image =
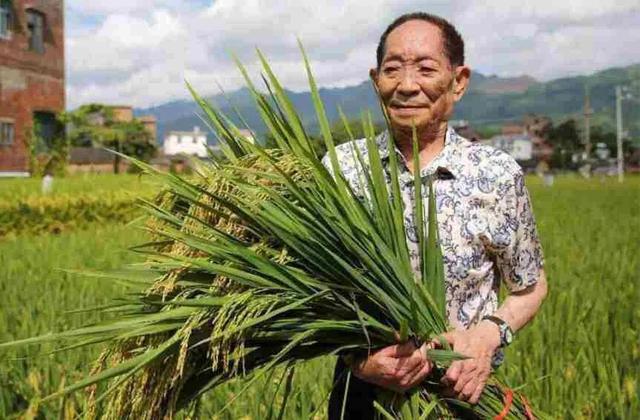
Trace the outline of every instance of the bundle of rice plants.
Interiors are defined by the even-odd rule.
[[[281,365],[292,367],[323,355],[364,355],[378,348],[413,339],[417,343],[435,339],[447,331],[442,258],[437,239],[435,200],[429,184],[416,177],[416,221],[421,252],[420,273],[413,273],[408,252],[397,174],[398,157],[390,153],[391,179],[387,181],[376,145],[371,115],[362,119],[367,137],[368,162],[354,147],[365,197],[357,196],[341,174],[328,121],[306,55],[302,52],[322,137],[329,154],[330,168],[325,167],[289,98],[264,57],[259,53],[268,94],[261,94],[238,62],[262,118],[279,148],[270,150],[247,141],[232,120],[190,89],[222,147],[225,156],[207,164],[198,164],[192,178],[160,173],[144,163],[131,159],[144,171],[162,179],[166,187],[154,201],[140,201],[151,217],[147,227],[153,240],[135,248],[149,255],[146,263],[117,273],[117,277],[138,289],[103,310],[119,313],[116,320],[69,331],[0,345],[4,347],[54,340],[71,340],[68,348],[105,342],[105,348],[87,378],[66,388],[60,394],[90,388],[90,417],[151,419],[172,418],[212,388],[238,377],[249,377],[247,385]],[[427,351],[437,368],[424,384],[403,395],[381,396],[376,405],[381,416],[403,418],[445,416],[468,411],[483,417],[530,418],[531,414],[525,401],[494,383],[488,385],[477,406],[444,397],[438,381],[446,365],[463,357],[446,348]],[[423,203],[422,188],[429,188],[428,201]]]

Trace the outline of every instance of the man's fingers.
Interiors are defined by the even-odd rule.
[[[443,377],[442,382],[448,385],[455,384],[459,377],[462,367],[462,361],[454,361],[451,365],[446,372],[445,376]]]
[[[471,404],[475,404],[479,402],[480,396],[481,396],[485,386],[485,382],[484,381],[480,381],[480,382],[473,393],[469,401]]]
[[[395,357],[400,358],[402,358],[410,356],[416,351],[416,347],[414,346],[413,342],[409,341],[406,342],[401,344],[396,345]]]
[[[382,356],[389,357],[397,358],[406,357],[410,356],[415,350],[415,346],[410,342],[405,342],[407,343],[398,344],[385,347],[376,353]]]
[[[412,375],[408,383],[407,387],[412,388],[418,385],[423,382],[425,378],[429,375],[433,367],[433,363],[426,361],[423,366]]]
[[[419,349],[413,351],[409,356],[405,357],[395,358],[395,371],[403,376],[410,372],[412,372],[422,367],[427,360],[421,353]]]
[[[471,377],[469,377],[469,379],[459,392],[459,395],[460,399],[467,401],[469,400],[476,390],[478,386],[478,382],[477,378]]]
[[[409,371],[401,372],[403,373],[398,372],[397,381],[397,389],[401,391],[405,391],[412,388],[422,382],[424,379],[430,372],[432,368],[432,363],[425,359],[421,357],[417,366],[413,369]]]
[[[383,356],[397,358],[402,358],[410,356],[416,349],[412,342],[409,341],[405,343],[388,346],[378,351],[378,353]]]
[[[463,361],[461,370],[457,379],[454,386],[454,392],[461,393],[468,384],[477,380],[478,374],[475,364],[471,361]],[[468,397],[472,396],[470,392],[467,396]]]
[[[462,393],[465,388],[469,383],[474,381],[475,378],[471,375],[467,374],[461,374],[460,376],[453,386],[454,392],[458,393],[458,394]]]

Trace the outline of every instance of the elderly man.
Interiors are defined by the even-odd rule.
[[[426,13],[412,13],[397,18],[381,36],[377,52],[377,67],[370,72],[390,118],[392,133],[384,132],[376,138],[385,164],[390,153],[397,153],[402,163],[399,176],[404,203],[409,247],[418,274],[418,252],[413,223],[413,172],[418,171],[423,180],[434,178],[440,242],[445,266],[447,313],[452,330],[445,337],[456,351],[470,358],[451,365],[442,381],[457,398],[476,403],[493,368],[502,362],[502,348],[511,343],[514,334],[534,317],[547,293],[542,256],[531,207],[520,167],[509,155],[489,147],[473,144],[456,134],[448,125],[455,103],[461,99],[469,83],[471,69],[464,65],[464,43],[457,30],[446,20]],[[345,389],[344,370],[350,368],[353,373],[348,389],[345,418],[364,419],[374,417],[373,401],[378,387],[402,392],[420,384],[429,374],[433,365],[425,355],[425,349],[406,343],[383,348],[347,366],[343,360],[338,361],[335,386],[330,401],[329,418],[340,418]],[[342,172],[354,189],[358,188],[356,164],[350,145],[337,147]],[[413,168],[412,143],[413,126],[418,130],[420,168]],[[505,285],[510,294],[498,307],[498,292],[501,284]],[[357,141],[355,145],[366,154],[365,141]]]

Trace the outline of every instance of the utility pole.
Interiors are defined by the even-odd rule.
[[[584,141],[587,161],[591,156],[591,150],[592,148],[590,134],[590,116],[594,113],[590,106],[590,95],[589,88],[588,83],[585,87],[585,92],[584,115]]]
[[[622,183],[624,179],[623,164],[623,160],[622,139],[623,135],[622,112],[622,87],[617,85],[615,89],[616,95],[616,115],[617,137],[617,163],[618,181]]]

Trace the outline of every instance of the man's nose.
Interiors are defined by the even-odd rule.
[[[414,95],[420,91],[420,87],[417,82],[415,73],[410,69],[405,69],[402,73],[399,83],[397,87],[397,92],[405,96],[410,96]]]

